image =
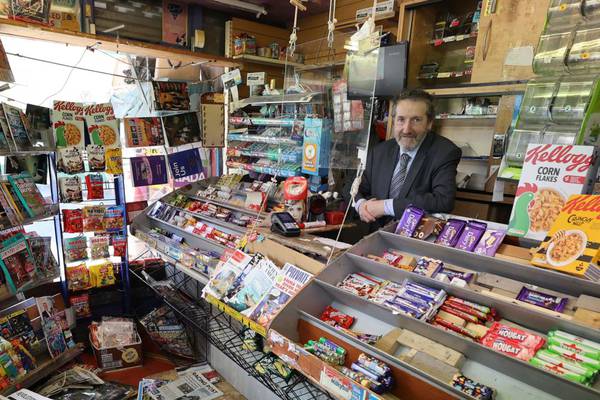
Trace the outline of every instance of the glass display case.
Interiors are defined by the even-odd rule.
[[[509,166],[515,166],[520,167],[523,163],[525,154],[529,143],[537,143],[541,141],[542,133],[537,130],[532,130],[514,129],[510,135],[505,158]]]
[[[581,73],[589,73],[595,71],[600,71],[600,26],[596,26],[591,28],[580,29],[576,31],[572,45],[567,58],[567,64],[570,72]]]
[[[547,26],[573,26],[578,23],[583,19],[582,10],[582,0],[552,0],[548,9],[547,22]]]
[[[537,80],[528,82],[521,106],[517,127],[528,125],[544,124],[550,122],[550,111],[556,87],[556,82],[547,80]]]
[[[566,72],[566,60],[573,33],[567,27],[565,31],[545,33],[541,35],[535,56],[533,62],[533,70],[538,75],[560,74]]]
[[[554,123],[563,125],[567,124],[578,125],[580,126],[583,121],[594,87],[594,79],[590,78],[585,80],[578,80],[574,81],[570,80],[558,83],[558,90],[552,104],[551,118]]]

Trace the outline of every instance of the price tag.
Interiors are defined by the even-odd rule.
[[[266,76],[265,72],[253,72],[251,73],[247,73],[247,78],[246,82],[247,86],[251,86],[264,85],[266,79],[265,74]]]

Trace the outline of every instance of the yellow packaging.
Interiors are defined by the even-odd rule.
[[[533,265],[558,271],[600,282],[600,268],[597,263],[600,258],[600,195],[572,195],[564,206],[538,251],[533,256],[531,261]]]
[[[115,148],[111,149],[106,149],[105,156],[106,173],[115,175],[119,175],[123,173],[122,160],[122,155],[121,148]]]
[[[104,261],[98,264],[90,265],[89,269],[91,285],[94,287],[101,287],[113,285],[116,281],[114,273],[114,269],[113,264],[109,261]]]

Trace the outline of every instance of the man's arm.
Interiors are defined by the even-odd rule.
[[[462,153],[459,148],[455,148],[445,159],[437,169],[433,172],[432,181],[432,191],[428,193],[412,193],[405,199],[394,199],[394,209],[395,217],[399,218],[405,209],[410,203],[429,212],[449,212],[453,211],[456,192],[456,180],[457,166],[460,161]]]

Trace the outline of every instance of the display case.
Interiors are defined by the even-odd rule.
[[[500,400],[529,397],[543,399],[569,398],[594,399],[600,395],[599,384],[583,385],[536,367],[531,363],[514,358],[443,328],[399,312],[393,312],[382,304],[378,304],[343,289],[339,284],[350,273],[360,273],[364,276],[400,284],[408,280],[438,290],[442,290],[449,296],[494,308],[502,324],[519,327],[544,338],[548,331],[557,329],[597,342],[600,338],[597,330],[573,320],[571,316],[530,305],[511,297],[510,292],[492,288],[504,279],[514,285],[535,285],[539,291],[555,290],[572,300],[583,294],[600,296],[600,287],[597,283],[493,257],[480,255],[386,232],[380,231],[367,237],[332,263],[302,292],[286,308],[272,323],[271,331],[296,343],[304,343],[318,334],[347,348],[350,353],[359,351],[384,362],[391,367],[396,382],[391,394],[418,399],[459,397],[470,398],[450,383],[453,373],[461,373],[472,379],[496,390],[495,398]],[[439,260],[447,267],[473,272],[476,276],[468,285],[455,285],[374,260],[372,256],[382,254],[390,248],[418,258],[424,256]],[[384,347],[380,341],[372,345],[357,338],[356,333],[388,336],[398,329],[412,333],[448,348],[447,352],[431,350],[428,354],[436,354],[438,358],[431,361],[437,368],[415,360],[414,351],[403,342]],[[337,328],[323,321],[322,313],[328,305],[356,319],[350,329]],[[460,362],[440,361],[453,350],[464,356]],[[426,382],[430,387],[426,389],[414,381]],[[520,286],[512,289],[518,291]]]

